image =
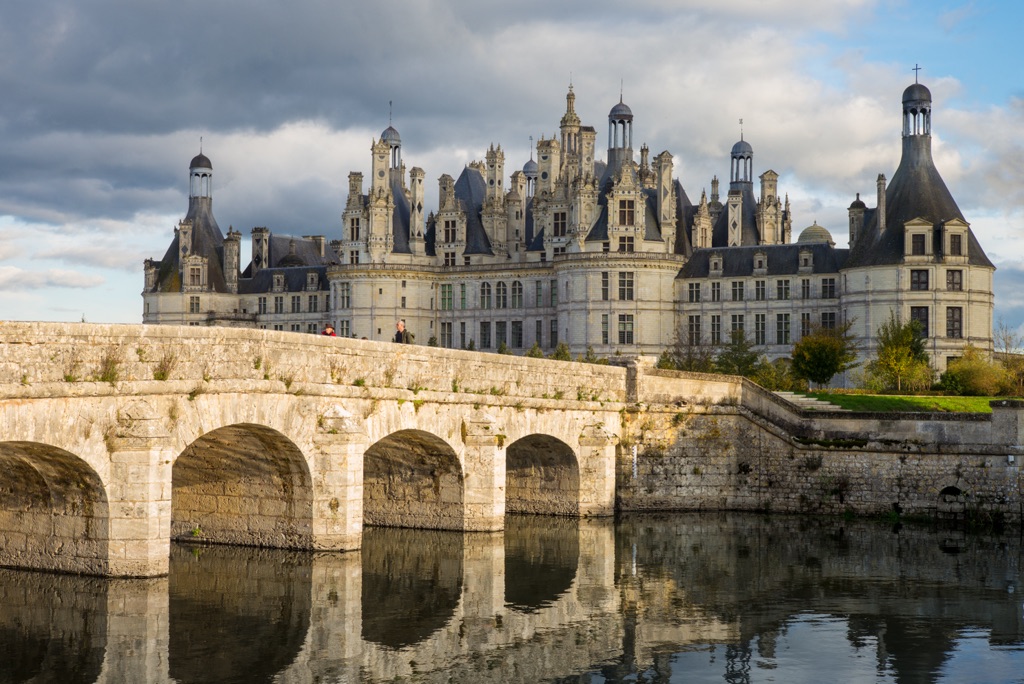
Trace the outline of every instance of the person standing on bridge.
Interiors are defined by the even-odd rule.
[[[327,336],[337,336],[334,328],[331,324],[327,324],[323,330],[322,335]]]
[[[411,333],[406,330],[404,319],[399,319],[396,324],[396,332],[394,338],[394,343],[407,344],[411,344],[413,337]]]

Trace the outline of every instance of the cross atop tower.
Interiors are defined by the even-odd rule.
[[[743,139],[743,119],[741,118],[740,117],[739,121],[741,136],[741,142]]]
[[[921,67],[915,63],[915,67],[912,69],[915,73],[915,84],[918,83],[918,73],[921,69]]]

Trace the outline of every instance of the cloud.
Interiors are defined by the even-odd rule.
[[[16,267],[0,266],[0,291],[29,291],[44,288],[67,288],[74,289],[99,287],[106,281],[101,276],[93,275],[67,270],[51,269],[44,271],[28,271]]]

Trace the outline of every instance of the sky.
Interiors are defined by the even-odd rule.
[[[1024,334],[1024,85],[1019,78],[1024,3],[975,0],[629,0],[522,0],[510,4],[476,0],[232,0],[143,3],[127,0],[5,2],[0,17],[0,319],[141,323],[144,258],[162,258],[187,207],[189,161],[201,148],[213,163],[213,210],[219,224],[243,233],[243,262],[248,262],[248,231],[262,225],[277,234],[339,236],[350,170],[369,174],[371,141],[391,122],[401,133],[403,162],[426,170],[428,211],[437,207],[437,178],[458,173],[493,143],[505,149],[507,176],[530,157],[530,138],[556,135],[570,81],[582,122],[597,128],[599,158],[605,157],[608,110],[622,98],[634,111],[633,144],[673,154],[676,176],[695,203],[715,175],[728,180],[730,150],[741,134],[754,148],[754,175],[773,168],[792,204],[794,233],[816,221],[830,230],[839,247],[847,245],[847,207],[859,191],[872,207],[877,174],[891,178],[899,161],[902,90],[918,77],[933,93],[933,149],[936,165],[990,259],[995,263],[996,320]]]

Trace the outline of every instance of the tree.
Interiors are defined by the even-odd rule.
[[[940,378],[940,384],[945,391],[968,396],[994,396],[1010,385],[1007,379],[1008,373],[1005,367],[997,362],[990,361],[982,351],[973,345],[965,345],[959,358],[949,362],[947,369]]]
[[[762,356],[759,362],[758,367],[751,379],[763,388],[772,391],[807,391],[807,383],[805,379],[798,376],[793,372],[791,359],[781,358],[770,362],[766,357]]]
[[[1014,330],[1008,327],[1003,320],[1000,320],[994,332],[995,356],[1002,364],[1007,372],[1005,393],[1017,396],[1024,396],[1024,355],[1020,352],[1024,344],[1024,339]]]
[[[549,356],[550,359],[566,361],[572,361],[571,353],[568,346],[565,342],[559,342]]]
[[[695,340],[683,331],[677,335],[674,345],[663,352],[659,358],[657,367],[662,369],[709,373],[715,371],[713,349],[710,345],[704,344],[703,340]]]
[[[543,358],[544,356],[543,352],[539,344],[536,341],[531,348],[526,352],[525,356],[532,358]]]
[[[719,373],[749,377],[754,375],[759,365],[759,354],[752,349],[753,345],[742,329],[732,331],[729,344],[722,348],[716,357],[714,363],[714,370]]]
[[[816,325],[794,345],[792,356],[792,372],[798,377],[820,385],[825,385],[837,374],[845,371],[857,365],[857,347],[850,332],[852,320],[837,328],[826,328]]]
[[[922,327],[916,319],[903,324],[891,310],[889,319],[878,328],[876,335],[878,339],[875,358],[868,365],[869,376],[880,387],[897,391],[923,389],[930,386],[934,374],[926,352]]]

